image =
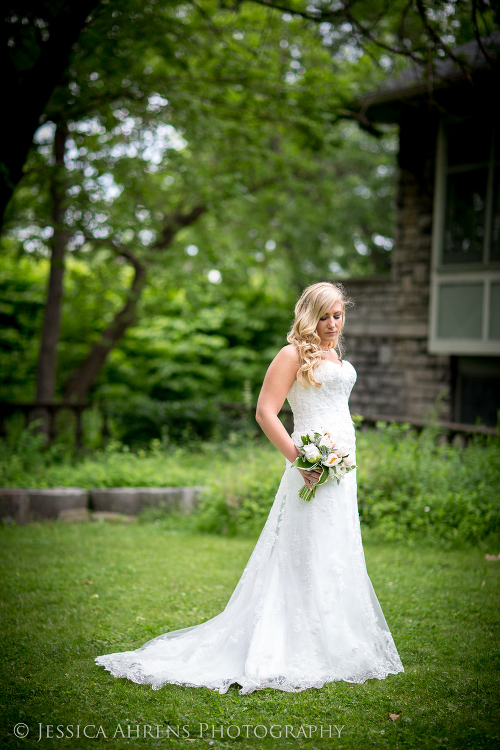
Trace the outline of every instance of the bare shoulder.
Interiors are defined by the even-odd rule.
[[[300,365],[300,361],[297,348],[292,343],[283,347],[278,353],[274,359],[272,364],[280,369],[293,371],[295,375]]]
[[[271,363],[266,373],[259,398],[258,409],[270,409],[274,414],[278,413],[286,397],[296,378],[296,375],[299,368],[299,357],[293,345],[282,347]]]

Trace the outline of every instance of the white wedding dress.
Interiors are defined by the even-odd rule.
[[[94,661],[115,675],[158,689],[167,683],[198,687],[203,686],[225,693],[231,684],[239,683],[241,695],[265,688],[295,692],[337,681],[361,683],[371,678],[383,679],[404,669],[366,570],[357,506],[356,471],[350,472],[338,483],[330,481],[318,487],[314,498],[307,503],[297,495],[303,483],[300,473],[288,462],[267,521],[246,567],[225,609],[215,617],[198,625],[159,635],[135,650],[98,656]],[[309,429],[329,429],[355,457],[355,435],[347,401],[357,376],[354,367],[346,360],[342,366],[325,359],[316,370],[322,387],[303,387],[296,381],[287,395],[294,417],[294,440]]]

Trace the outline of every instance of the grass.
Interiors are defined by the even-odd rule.
[[[115,524],[64,524],[58,521],[19,527],[0,527],[0,556],[2,563],[2,714],[0,747],[5,748],[163,748],[167,747],[218,748],[291,748],[317,750],[335,748],[409,750],[436,748],[490,750],[500,747],[499,712],[499,590],[500,562],[484,560],[484,552],[472,548],[447,550],[424,542],[364,543],[368,570],[405,667],[405,673],[359,685],[337,683],[295,694],[266,690],[241,697],[234,686],[225,696],[205,689],[167,686],[158,691],[112,676],[93,662],[95,655],[135,648],[165,630],[193,625],[217,614],[225,605],[254,546],[255,539],[198,534],[169,530],[163,523]],[[46,738],[38,742],[38,723],[44,726],[73,725],[102,727],[107,738]],[[144,725],[188,726],[189,738],[144,737]],[[249,739],[211,738],[211,726],[251,725]],[[258,739],[253,733],[253,726],[292,725],[295,737]],[[333,728],[331,738],[297,736],[301,725],[343,727],[340,739]],[[15,739],[12,726],[24,721],[32,731],[26,739]],[[200,724],[209,724],[209,733],[198,740]],[[394,723],[387,714],[402,711]],[[126,738],[116,732],[119,723]],[[133,737],[139,724],[141,737]]]

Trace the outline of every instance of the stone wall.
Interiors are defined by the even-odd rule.
[[[347,280],[345,285],[356,306],[347,310],[347,321],[345,330],[346,358],[357,368],[358,380],[351,397],[351,411],[369,414],[422,417],[432,409],[440,398],[440,418],[451,419],[450,394],[451,367],[449,356],[428,355],[427,349],[435,145],[438,122],[426,111],[413,113],[411,119],[401,122],[397,180],[395,240],[393,252],[391,275]]]

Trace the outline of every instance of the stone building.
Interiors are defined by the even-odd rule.
[[[358,381],[351,398],[351,410],[366,415],[396,416],[421,419],[439,402],[440,419],[462,423],[496,425],[500,401],[500,126],[499,122],[500,76],[499,64],[500,32],[482,41],[487,56],[474,41],[457,50],[472,65],[472,83],[453,63],[441,63],[430,97],[428,82],[412,72],[360,101],[360,111],[370,123],[398,123],[400,134],[397,176],[396,219],[391,275],[349,279],[345,284],[356,305],[349,311],[345,332],[347,357],[358,370]]]

